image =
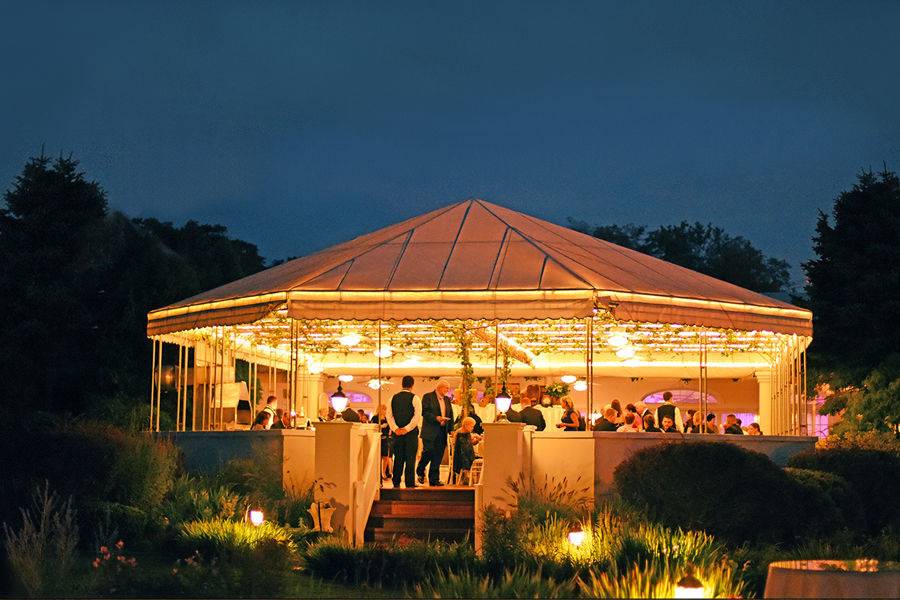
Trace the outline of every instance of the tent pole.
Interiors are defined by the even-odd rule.
[[[587,400],[587,417],[589,421],[593,412],[594,397],[593,364],[593,315],[587,318],[586,329],[586,355],[587,362],[586,366],[587,384],[588,389]]]
[[[155,414],[155,431],[159,432],[160,426],[161,394],[162,380],[163,352],[163,342],[161,339],[158,355],[157,387],[156,405]]]
[[[378,416],[382,402],[382,321],[378,319],[378,370],[377,374],[378,382],[378,405],[376,411],[376,416]]]
[[[152,349],[150,389],[149,421],[148,428],[149,432],[153,430],[153,423],[154,401],[155,394],[156,370],[156,362],[157,340],[151,337]]]

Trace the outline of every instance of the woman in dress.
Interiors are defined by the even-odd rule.
[[[556,424],[557,428],[562,428],[566,431],[576,431],[581,430],[581,416],[574,408],[572,401],[567,397],[563,397],[561,400],[561,404],[564,412],[561,419],[561,422]]]
[[[390,428],[386,416],[386,404],[380,404],[377,410],[377,414],[372,422],[378,424],[380,428],[381,438],[381,470],[383,479],[392,479],[391,450],[392,442]]]

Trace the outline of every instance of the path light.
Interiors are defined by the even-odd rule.
[[[361,340],[361,336],[353,331],[349,333],[345,334],[338,339],[341,345],[349,347],[353,347],[358,346]]]
[[[336,420],[342,420],[341,413],[347,408],[348,400],[347,396],[343,392],[340,382],[337,390],[330,398],[332,407],[336,413]]]
[[[576,376],[572,375],[565,375],[560,378],[563,383],[570,384],[576,382],[577,378]]]
[[[573,525],[568,534],[568,540],[570,544],[576,547],[581,547],[585,540],[586,535],[580,524],[575,524],[577,525]]]
[[[495,398],[495,402],[496,408],[499,414],[497,421],[500,422],[504,422],[508,421],[506,414],[510,408],[512,399],[511,398],[507,391],[506,384],[504,383],[500,392]]]
[[[258,527],[262,525],[264,521],[264,516],[263,511],[259,510],[250,510],[249,515],[249,519],[252,525]]]
[[[686,575],[677,582],[675,590],[675,598],[704,598],[705,591],[702,582],[693,576],[693,569],[689,566]]]
[[[354,378],[353,375],[347,374],[343,374],[338,376],[338,379],[342,382],[348,382],[346,383],[352,382]]]
[[[576,391],[582,392],[587,390],[587,382],[583,380],[579,380],[574,383],[573,388]]]

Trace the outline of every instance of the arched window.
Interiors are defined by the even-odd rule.
[[[669,390],[662,390],[646,395],[642,401],[646,404],[661,404],[663,401],[663,394],[667,391],[672,392],[672,401],[677,404],[682,403],[690,403],[699,404],[701,397],[699,390],[677,389],[671,389]],[[707,393],[707,399],[708,403],[717,403],[717,399],[712,395]]]

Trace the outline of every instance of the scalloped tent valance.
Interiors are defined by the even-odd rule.
[[[291,261],[148,313],[148,336],[202,327],[253,322],[284,304],[290,317],[305,319],[406,320],[423,319],[492,319],[505,320],[589,317],[596,309],[607,310],[619,319],[745,330],[764,330],[808,336],[812,334],[811,312],[626,248],[481,200],[467,200],[412,218],[302,258]]]

